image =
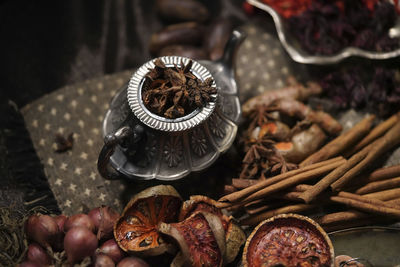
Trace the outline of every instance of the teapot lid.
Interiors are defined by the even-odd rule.
[[[188,114],[182,117],[174,119],[165,118],[150,112],[145,106],[142,99],[142,90],[146,74],[155,67],[154,63],[157,58],[145,63],[134,73],[129,82],[127,92],[127,97],[129,105],[135,116],[143,123],[153,129],[170,132],[176,132],[190,129],[198,125],[207,119],[212,113],[216,105],[216,98],[206,104],[206,106],[199,108]],[[216,87],[215,79],[212,76],[208,69],[196,61],[192,60],[193,63],[190,71],[201,80],[205,81],[205,80],[212,77],[213,81],[212,86]],[[187,64],[191,59],[179,56],[165,56],[159,58],[168,67],[172,67],[175,65],[179,66],[182,64]]]

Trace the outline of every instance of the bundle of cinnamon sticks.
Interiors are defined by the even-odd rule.
[[[400,145],[400,112],[372,128],[375,116],[369,115],[351,129],[334,139],[302,162],[299,169],[294,170],[263,180],[253,180],[233,179],[231,193],[224,196],[219,200],[219,207],[234,210],[245,210],[248,216],[243,218],[241,223],[245,225],[254,225],[265,219],[280,213],[301,213],[312,214],[322,210],[339,210],[339,211],[314,218],[323,226],[330,230],[382,221],[400,220],[400,164],[376,170],[376,160]]]

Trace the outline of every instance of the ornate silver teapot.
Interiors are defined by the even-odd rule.
[[[196,76],[203,81],[210,77],[214,79],[214,84],[218,89],[215,101],[210,101],[207,105],[179,118],[169,119],[154,114],[147,109],[143,103],[141,95],[144,79],[150,68],[154,68],[154,59],[144,64],[135,72],[127,85],[122,88],[114,97],[103,122],[104,145],[98,159],[98,170],[105,179],[117,179],[125,177],[136,180],[147,180],[154,179],[170,181],[184,177],[193,171],[201,171],[209,166],[224,152],[229,148],[235,139],[238,127],[237,123],[241,113],[237,86],[233,64],[237,50],[244,38],[243,34],[238,31],[234,31],[225,48],[223,57],[218,61],[194,61],[190,71]],[[187,64],[190,59],[177,56],[168,56],[160,58],[167,67],[175,65]]]

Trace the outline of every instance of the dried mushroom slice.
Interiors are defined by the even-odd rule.
[[[179,220],[182,221],[190,215],[196,212],[207,212],[216,215],[220,218],[222,224],[225,231],[225,235],[226,251],[224,255],[224,263],[226,264],[232,262],[236,257],[242,245],[245,243],[246,239],[245,233],[243,231],[233,220],[222,213],[220,209],[216,207],[216,201],[206,196],[199,195],[195,195],[190,197],[190,199],[184,202],[180,213]]]
[[[247,240],[243,254],[243,263],[244,267],[259,267],[278,266],[327,267],[334,266],[334,253],[332,244],[329,238],[323,229],[316,223],[308,217],[292,214],[283,214],[271,218],[260,223],[253,231]]]
[[[161,185],[149,188],[139,193],[132,198],[125,208],[121,216],[114,226],[114,236],[121,249],[127,252],[147,256],[159,255],[167,251],[171,250],[172,246],[164,241],[157,230],[157,225],[161,222],[171,223],[177,221],[178,217],[178,213],[182,204],[182,199],[176,190],[171,186]]]
[[[187,265],[195,267],[215,267],[222,266],[223,262],[223,257],[225,250],[225,232],[218,216],[205,212],[198,212],[193,214],[182,222],[169,224],[165,223],[160,223],[158,230],[161,232],[174,238],[181,248],[181,251],[173,262],[174,266],[182,266]]]

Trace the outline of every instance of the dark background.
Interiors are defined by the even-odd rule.
[[[10,0],[0,2],[0,171],[0,206],[13,204],[22,209],[42,205],[54,212],[59,211],[54,198],[48,199],[44,202],[39,199],[44,194],[51,194],[42,166],[34,150],[19,109],[46,94],[66,85],[101,76],[107,73],[113,73],[139,66],[152,57],[147,48],[151,34],[161,29],[166,24],[157,16],[153,0],[80,0],[54,1]],[[208,7],[212,18],[223,16],[231,17],[239,24],[247,19],[241,9],[242,0],[199,0]]]

